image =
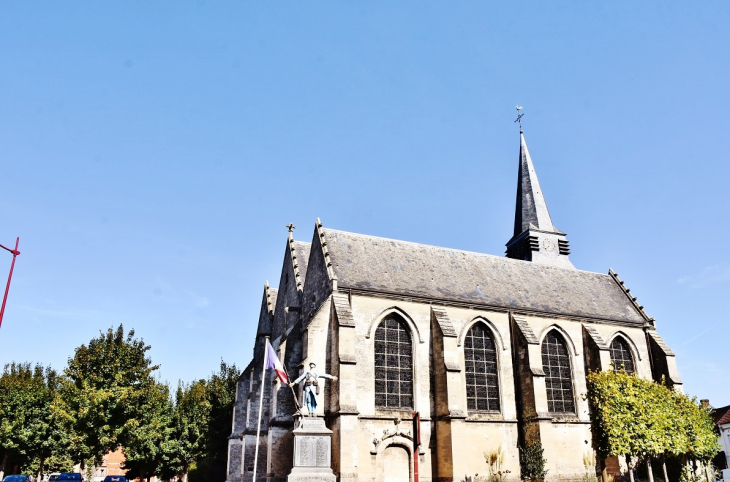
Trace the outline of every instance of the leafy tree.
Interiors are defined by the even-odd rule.
[[[240,374],[237,368],[221,362],[219,371],[210,375],[208,380],[198,380],[189,384],[179,384],[173,406],[165,387],[160,386],[156,396],[150,398],[146,411],[146,418],[142,419],[130,446],[124,446],[127,457],[126,467],[130,469],[130,475],[158,475],[164,479],[188,473],[191,481],[226,481],[227,448],[237,380]]]
[[[146,354],[151,348],[135,336],[134,330],[127,332],[121,324],[117,329],[110,328],[88,343],[77,348],[62,376],[40,366],[33,368],[28,364],[7,365],[0,381],[0,453],[4,468],[9,464],[34,473],[50,470],[69,470],[75,462],[87,467],[100,462],[105,454],[122,447],[126,457],[126,467],[132,476],[156,476],[166,479],[189,473],[191,480],[224,481],[226,477],[227,447],[239,369],[222,361],[219,370],[206,379],[180,385],[173,402],[168,386],[157,381],[153,375],[158,368]]]
[[[42,460],[36,456],[32,457],[27,463],[21,466],[21,472],[23,473],[34,474],[60,472],[70,472],[75,464],[68,452],[60,451],[47,458]],[[62,447],[61,450],[65,448],[67,447]]]
[[[189,477],[190,482],[205,481],[214,482],[226,480],[226,472],[228,449],[228,437],[230,433],[235,399],[236,387],[240,372],[235,365],[229,365],[221,361],[219,371],[212,374],[205,384],[207,400],[210,406],[207,423],[202,426],[202,442],[199,446],[201,454],[195,461],[195,467],[190,470]],[[198,420],[205,421],[202,417]]]
[[[706,462],[720,450],[713,422],[706,410],[702,409],[696,401],[661,384],[621,371],[595,372],[588,376],[588,398],[593,409],[591,416],[593,428],[594,446],[600,458],[604,460],[609,456],[628,455],[647,462],[648,475],[652,481],[651,459],[670,455],[688,457]],[[666,476],[666,465],[663,464],[664,471]],[[629,473],[633,481],[633,471]]]
[[[702,407],[695,397],[691,398],[683,394],[675,393],[674,398],[677,423],[677,430],[681,436],[683,451],[684,455],[706,464],[722,449],[719,443],[719,434],[710,413],[710,409]]]
[[[59,378],[54,370],[38,365],[33,367],[28,363],[13,363],[5,366],[0,381],[0,447],[4,453],[2,469],[4,473],[8,461],[12,461],[14,465],[20,466],[23,471],[42,472],[50,463],[52,469],[60,465],[66,466],[68,460],[63,458],[68,446],[68,440],[61,418],[55,408]]]
[[[207,381],[202,379],[187,385],[180,384],[176,393],[175,429],[179,442],[179,473],[187,473],[194,462],[203,456],[206,446],[206,438],[210,422],[212,406],[209,400],[208,387]]]
[[[167,385],[155,384],[146,391],[142,400],[143,414],[131,430],[127,442],[124,446],[126,459],[125,466],[130,471],[128,475],[144,478],[151,474],[168,478],[181,473],[178,469],[179,442],[175,436],[173,423],[174,409]]]
[[[122,324],[116,330],[109,328],[106,333],[77,348],[64,373],[66,378],[60,389],[62,401],[61,410],[70,429],[73,459],[82,463],[91,457],[98,464],[107,452],[116,450],[119,446],[130,447],[134,441],[139,439],[136,435],[141,423],[146,420],[149,402],[157,384],[152,374],[159,367],[152,364],[147,354],[150,347],[141,339],[134,339],[134,329],[126,335]]]

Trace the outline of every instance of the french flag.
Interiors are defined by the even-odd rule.
[[[283,366],[278,357],[276,352],[270,344],[268,339],[266,339],[266,360],[265,369],[274,369],[279,379],[284,383],[289,383],[288,378]]]

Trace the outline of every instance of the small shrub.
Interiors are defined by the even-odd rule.
[[[544,479],[548,472],[545,468],[546,460],[544,457],[544,450],[540,441],[538,441],[521,448],[520,453],[521,479],[532,482],[544,480]]]
[[[682,469],[680,477],[680,482],[707,482],[703,476],[695,474],[693,470],[686,464]]]

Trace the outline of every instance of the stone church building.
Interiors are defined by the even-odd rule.
[[[566,235],[553,225],[528,149],[521,133],[514,233],[507,243],[506,257],[457,250],[328,229],[317,219],[311,242],[296,241],[289,232],[278,287],[264,286],[252,361],[239,380],[228,453],[228,482],[252,480],[260,390],[264,393],[257,480],[285,481],[293,465],[294,400],[291,389],[279,381],[270,369],[262,383],[265,338],[269,338],[293,380],[310,362],[340,380],[321,380],[318,413],[332,431],[332,468],[339,481],[413,481],[413,458],[418,457],[421,481],[460,481],[467,475],[488,473],[483,453],[501,448],[505,456],[503,468],[519,478],[519,447],[540,439],[551,479],[579,477],[587,472],[583,459],[592,453],[588,403],[584,398],[587,372],[622,366],[641,377],[661,380],[681,390],[675,357],[636,298],[612,270],[603,275],[574,268]],[[413,453],[412,412],[421,412],[421,447]],[[618,462],[614,459],[607,468],[618,476]]]

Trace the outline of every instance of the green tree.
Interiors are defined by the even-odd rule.
[[[120,446],[127,448],[136,440],[140,425],[148,415],[145,411],[149,408],[149,401],[158,384],[152,375],[158,368],[147,355],[150,348],[142,339],[136,339],[134,329],[125,335],[124,327],[120,325],[116,330],[110,328],[88,344],[77,347],[64,372],[66,379],[60,388],[62,402],[61,409],[70,430],[73,459],[81,463],[91,458],[98,464],[107,452],[114,451]]]
[[[620,370],[593,373],[588,376],[588,397],[593,409],[592,416],[594,445],[599,456],[604,461],[608,456],[627,455],[649,462],[653,458],[665,453],[671,446],[671,432],[675,427],[673,417],[667,415],[667,411],[672,405],[672,393],[667,387]],[[633,470],[629,472],[633,481]],[[650,479],[653,474],[649,471]]]
[[[210,375],[208,380],[201,379],[189,384],[179,384],[174,404],[170,401],[167,386],[158,386],[158,390],[151,395],[145,409],[146,415],[134,431],[134,436],[125,448],[127,459],[126,467],[130,469],[130,476],[156,475],[164,479],[188,473],[191,481],[223,482],[226,478],[227,447],[234,402],[236,385],[240,373],[236,367],[221,362],[219,371]]]
[[[676,393],[674,397],[675,404],[676,430],[681,437],[683,451],[680,451],[685,461],[689,461],[693,463],[699,462],[705,467],[721,449],[719,442],[719,433],[711,415],[711,409],[703,407],[695,397],[691,398],[684,394]]]
[[[169,393],[169,388],[165,385],[157,383],[146,390],[141,400],[143,412],[141,417],[130,430],[130,434],[124,446],[126,459],[125,466],[130,471],[128,475],[144,478],[151,474],[165,478],[170,478],[181,473],[179,469],[179,442],[174,432],[174,408]]]
[[[668,455],[680,456],[707,462],[720,450],[712,420],[707,410],[702,409],[696,401],[661,384],[621,371],[607,371],[589,374],[587,395],[592,407],[591,419],[593,427],[594,447],[602,461],[610,456],[627,455],[647,462],[648,475],[652,480],[651,459],[660,457],[664,458]],[[666,464],[662,464],[666,480]],[[629,472],[633,481],[633,471]]]
[[[194,462],[203,456],[206,446],[206,439],[211,419],[212,406],[209,400],[208,385],[207,381],[202,379],[187,385],[180,384],[176,393],[175,429],[179,442],[179,452],[180,473],[187,473]]]
[[[3,472],[7,469],[8,461],[24,470],[34,473],[44,472],[47,467],[53,469],[61,465],[68,468],[66,456],[69,440],[63,425],[63,420],[56,408],[59,382],[58,374],[49,367],[45,368],[39,364],[33,367],[28,363],[13,363],[5,366],[0,381],[0,448],[3,452]]]
[[[205,384],[207,400],[210,408],[206,423],[202,427],[202,440],[199,446],[201,455],[195,459],[194,467],[189,471],[189,478],[190,482],[206,481],[211,482],[225,482],[228,451],[228,437],[231,431],[231,424],[235,399],[236,387],[240,372],[235,365],[228,365],[222,360],[218,371],[212,374]],[[205,417],[199,417],[199,421],[206,421]]]

